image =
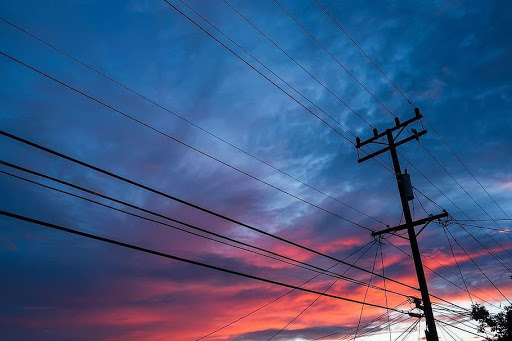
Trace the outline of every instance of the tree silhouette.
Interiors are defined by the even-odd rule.
[[[483,306],[479,304],[472,305],[471,318],[479,323],[479,331],[484,332],[486,327],[489,327],[494,338],[498,341],[512,341],[512,305],[507,306],[500,312],[492,316],[487,309]],[[494,340],[489,338],[488,340]]]

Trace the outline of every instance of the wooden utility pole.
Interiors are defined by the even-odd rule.
[[[372,143],[384,137],[387,139],[387,146],[364,157],[358,159],[359,163],[366,161],[383,153],[390,151],[400,196],[403,212],[405,219],[405,224],[388,228],[384,230],[376,232],[372,232],[372,236],[381,235],[385,233],[393,233],[405,229],[407,230],[414,262],[423,304],[418,306],[423,311],[426,321],[427,328],[425,331],[427,341],[439,341],[438,337],[428,289],[423,267],[415,230],[415,226],[424,225],[419,234],[428,223],[436,219],[439,219],[448,215],[446,211],[440,214],[415,221],[413,221],[408,201],[413,200],[414,198],[412,187],[409,174],[402,174],[396,147],[416,139],[417,140],[423,135],[427,133],[426,129],[419,132],[412,129],[412,135],[397,142],[396,140],[409,124],[423,118],[418,108],[415,108],[415,116],[407,121],[401,123],[399,119],[395,117],[395,126],[381,133],[374,129],[374,136],[362,143],[359,137],[356,138],[356,147],[358,150],[365,145]],[[398,135],[394,136],[393,132],[399,130]]]

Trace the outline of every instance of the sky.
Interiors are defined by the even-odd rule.
[[[367,340],[395,339],[411,325],[411,339],[422,338],[426,323],[395,311],[386,316],[384,306],[417,312],[404,296],[420,294],[411,288],[335,262],[340,259],[415,288],[417,281],[408,240],[396,235],[377,242],[369,232],[404,223],[395,177],[389,172],[390,156],[358,163],[354,136],[364,139],[395,125],[393,115],[404,121],[414,116],[415,105],[425,117],[409,126],[429,133],[398,148],[402,168],[407,168],[417,192],[410,205],[415,220],[446,210],[453,218],[443,226],[431,223],[417,236],[429,289],[436,304],[435,316],[449,324],[454,322],[442,299],[467,309],[477,302],[495,312],[512,298],[512,242],[508,232],[512,210],[511,114],[512,84],[511,2],[505,1],[400,1],[386,2],[318,0],[340,27],[313,0],[211,1],[125,1],[34,1],[0,3],[1,130],[17,136],[332,257],[323,257],[3,136],[0,141],[0,160],[54,177],[148,210],[144,212],[5,165],[0,165],[1,210],[263,278],[380,306],[367,306],[305,292],[271,284],[111,245],[5,216],[0,217],[0,339],[11,340],[197,340],[260,308],[203,340],[301,340],[354,338],[355,328]],[[290,258],[355,279],[359,284],[322,274],[168,227],[191,228],[168,220],[166,216]],[[442,324],[438,329],[440,339],[478,340],[482,338]],[[14,175],[151,219],[140,218],[18,178]],[[341,28],[366,52],[400,91],[374,66]],[[457,325],[468,330],[475,326],[465,323]]]

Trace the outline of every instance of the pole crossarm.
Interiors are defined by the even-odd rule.
[[[395,147],[397,147],[401,145],[411,141],[415,139],[418,140],[420,136],[424,135],[428,132],[426,130],[422,130],[422,131],[416,133],[400,141],[395,143]],[[377,151],[359,159],[358,158],[358,163],[361,163],[370,159],[385,152],[390,150],[391,146],[387,146],[382,149]]]
[[[426,224],[431,222],[432,221],[443,218],[448,216],[448,214],[445,210],[444,212],[436,215],[431,215],[428,217],[414,221],[412,222],[412,226],[416,226]],[[408,224],[402,224],[397,226],[384,229],[385,230],[378,231],[374,231],[371,233],[373,237],[381,235],[387,233],[397,232],[408,228]]]
[[[400,122],[398,118],[395,118],[395,126],[389,129],[389,130],[394,131],[401,128],[404,128],[411,123],[422,118],[423,118],[423,116],[420,112],[418,108],[415,108],[415,117],[412,118],[403,122]],[[356,148],[359,148],[365,145],[373,142],[378,139],[383,137],[386,136],[386,131],[379,133],[378,132],[376,128],[372,131],[374,132],[374,136],[362,142],[357,137],[356,140]]]

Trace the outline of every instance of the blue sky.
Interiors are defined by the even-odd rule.
[[[0,21],[2,51],[157,129],[259,179],[354,222],[375,229],[399,223],[401,211],[394,177],[372,160],[358,165],[355,147],[304,109],[304,105],[354,141],[353,136],[324,114],[328,114],[360,138],[371,137],[371,127],[340,102],[340,98],[380,131],[394,124],[392,116],[271,0],[229,2],[320,82],[314,80],[223,1],[186,1],[189,5],[281,78],[277,78],[178,1],[171,2],[303,105],[296,102],[163,1],[98,1],[1,3],[2,17],[161,105],[155,105]],[[1,333],[8,339],[163,339],[172,336],[187,340],[200,337],[283,293],[282,289],[100,244],[1,217],[0,255],[7,279],[0,284],[3,306],[0,310]],[[509,38],[511,5],[506,1],[320,2],[414,103],[507,214],[511,211],[510,114],[512,45]],[[342,258],[371,240],[369,232],[268,186],[145,127],[42,76],[3,56],[1,60],[2,129],[186,200]],[[0,174],[2,209],[187,257],[296,284],[312,276],[308,271],[271,264],[264,259],[134,218]],[[2,160],[33,169],[249,243],[328,267],[333,264],[242,228],[2,137]],[[401,148],[403,167],[407,166],[416,187],[457,219],[508,218],[450,152],[427,123],[423,122],[428,132],[420,142],[449,171],[449,175],[414,141]],[[394,114],[404,121],[415,113],[410,105],[312,0],[279,2]],[[315,296],[294,294],[289,300],[211,336],[212,340],[257,340],[273,334],[293,318]],[[332,311],[360,311],[322,299],[276,339],[313,338],[338,327],[357,323],[357,312],[337,320]],[[506,295],[511,292],[509,271],[455,224],[450,230]],[[422,252],[448,262],[438,270],[462,286],[442,227],[432,224],[418,238]],[[389,262],[385,273],[415,284],[412,262],[390,246],[382,247]],[[511,256],[495,242],[507,249],[511,240],[502,232],[466,227],[507,265]],[[469,308],[468,295],[433,274],[427,273],[431,291]],[[495,297],[493,304],[504,300],[459,248],[462,269],[475,285]],[[337,200],[326,197],[161,109],[165,108]],[[419,202],[433,215],[440,210],[421,195],[413,204],[416,218],[425,216]],[[340,284],[336,292],[362,300],[363,289]],[[510,222],[480,222],[482,226],[507,229]],[[360,260],[365,268],[372,268],[374,250]],[[381,224],[339,203],[343,202],[385,223]],[[313,287],[321,288],[330,282],[324,275]],[[315,108],[280,79],[316,104]],[[363,321],[383,312],[369,310]],[[392,240],[408,250],[405,242],[394,236]],[[348,273],[367,282],[366,274]],[[376,302],[383,299],[380,293],[371,293]],[[1,166],[7,171],[39,180]]]

